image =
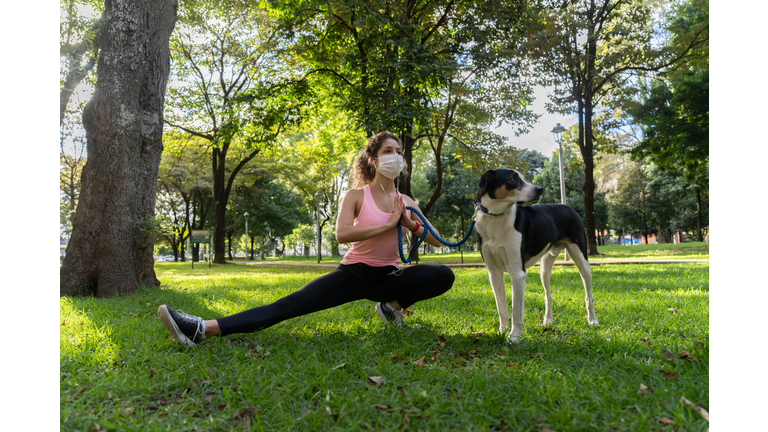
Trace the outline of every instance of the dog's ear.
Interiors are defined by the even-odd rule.
[[[489,184],[493,184],[495,181],[495,171],[491,170],[487,170],[481,177],[477,194],[477,200],[479,201],[485,193]]]

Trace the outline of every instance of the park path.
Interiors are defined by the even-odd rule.
[[[710,259],[666,259],[664,260],[608,260],[590,261],[590,266],[617,264],[663,264],[686,263],[708,263]],[[250,261],[244,264],[250,265],[263,266],[307,267],[324,267],[335,268],[339,263],[306,263],[284,262],[258,261]],[[485,263],[467,263],[465,264],[456,263],[452,264],[444,264],[449,267],[458,268],[485,268]],[[556,261],[553,265],[568,266],[574,265],[573,261]],[[539,267],[539,262],[534,265]]]

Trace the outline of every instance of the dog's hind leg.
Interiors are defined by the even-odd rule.
[[[550,279],[553,266],[555,261],[563,248],[558,246],[554,246],[542,256],[540,264],[540,276],[542,284],[544,288],[545,300],[545,312],[542,325],[546,325],[551,323],[554,321],[552,300],[550,288]]]
[[[590,325],[599,325],[594,308],[594,302],[591,291],[592,281],[591,266],[577,245],[572,243],[566,247],[579,271],[584,285],[586,295],[585,299],[587,311],[587,318]]]

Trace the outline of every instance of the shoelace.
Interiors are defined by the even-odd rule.
[[[198,335],[202,334],[204,337],[204,322],[202,318],[184,313],[180,310],[176,310],[177,314],[184,320],[191,320],[196,327],[195,329],[195,333],[190,339],[194,342]]]

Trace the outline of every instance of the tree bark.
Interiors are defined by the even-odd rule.
[[[97,70],[98,78],[93,97],[84,110],[83,119],[87,140],[88,160],[82,172],[82,191],[73,223],[73,231],[60,272],[60,295],[74,295],[88,291],[99,297],[108,297],[120,292],[133,293],[143,284],[160,285],[153,268],[154,218],[157,176],[162,150],[163,106],[170,65],[169,38],[177,19],[177,1],[160,2],[148,1],[106,0],[100,41],[101,51]]]

